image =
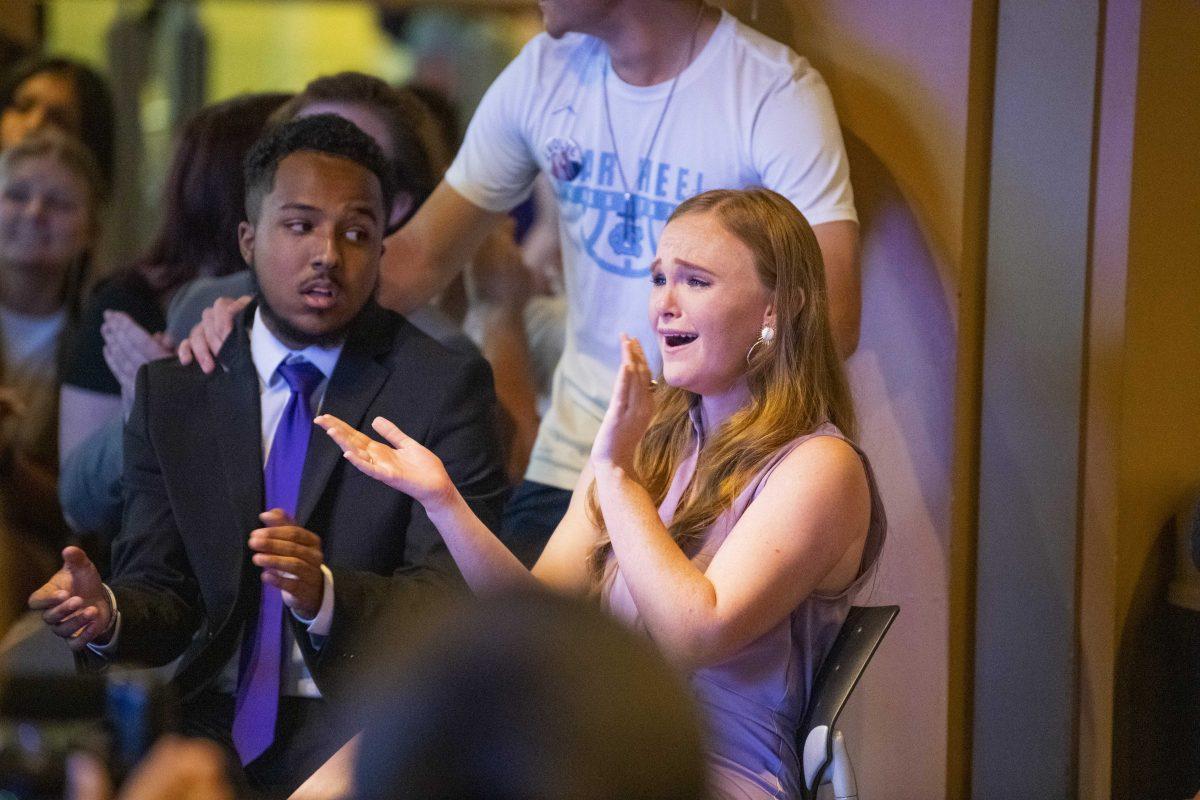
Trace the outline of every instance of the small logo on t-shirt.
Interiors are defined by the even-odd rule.
[[[581,148],[576,142],[568,138],[558,137],[553,137],[546,142],[545,149],[546,156],[549,163],[550,171],[554,178],[563,181],[572,181],[578,176],[583,166]]]

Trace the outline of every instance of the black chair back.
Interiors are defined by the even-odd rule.
[[[832,759],[833,737],[837,721],[858,682],[899,612],[899,606],[851,607],[842,627],[814,680],[812,693],[802,722],[797,733],[797,752],[802,760],[809,732],[823,724],[828,730],[825,746],[826,754],[813,780],[811,789],[802,780],[802,790],[805,800],[815,798],[824,774]]]

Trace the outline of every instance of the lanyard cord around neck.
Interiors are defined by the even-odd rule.
[[[634,198],[625,174],[614,130],[607,88],[607,78],[610,57],[605,61],[602,76],[602,92],[606,124],[624,194],[623,195],[624,206],[619,215],[624,219],[623,239],[627,243],[632,240],[635,214],[635,205]],[[704,1],[700,0],[697,14],[693,26],[685,59],[672,81],[643,160],[648,160],[656,142],[675,91],[683,72],[691,62],[697,37],[705,6]]]

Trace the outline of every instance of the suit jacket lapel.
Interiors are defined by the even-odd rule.
[[[354,428],[360,427],[369,408],[390,375],[390,369],[381,364],[379,356],[391,350],[398,320],[372,303],[352,328],[325,393],[320,412],[337,416]],[[324,491],[334,467],[343,460],[340,448],[319,428],[314,426],[307,453],[301,484],[296,520],[301,527],[306,525]]]
[[[239,538],[235,546],[217,545],[211,551],[221,556],[244,553],[249,532],[260,525],[259,515],[263,510],[263,476],[261,434],[261,406],[257,375],[250,354],[246,323],[253,313],[252,305],[239,320],[219,355],[217,368],[207,381],[208,402],[213,418],[212,430],[224,470],[224,479],[238,525],[233,534]],[[230,563],[231,576],[238,565]]]

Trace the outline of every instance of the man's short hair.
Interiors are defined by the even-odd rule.
[[[252,223],[258,219],[263,200],[273,189],[278,164],[287,156],[300,151],[323,153],[355,162],[375,175],[379,180],[384,208],[384,218],[380,221],[385,227],[390,216],[394,193],[392,171],[380,148],[373,139],[351,122],[335,114],[321,114],[289,121],[266,132],[249,151],[245,160],[246,216]]]

